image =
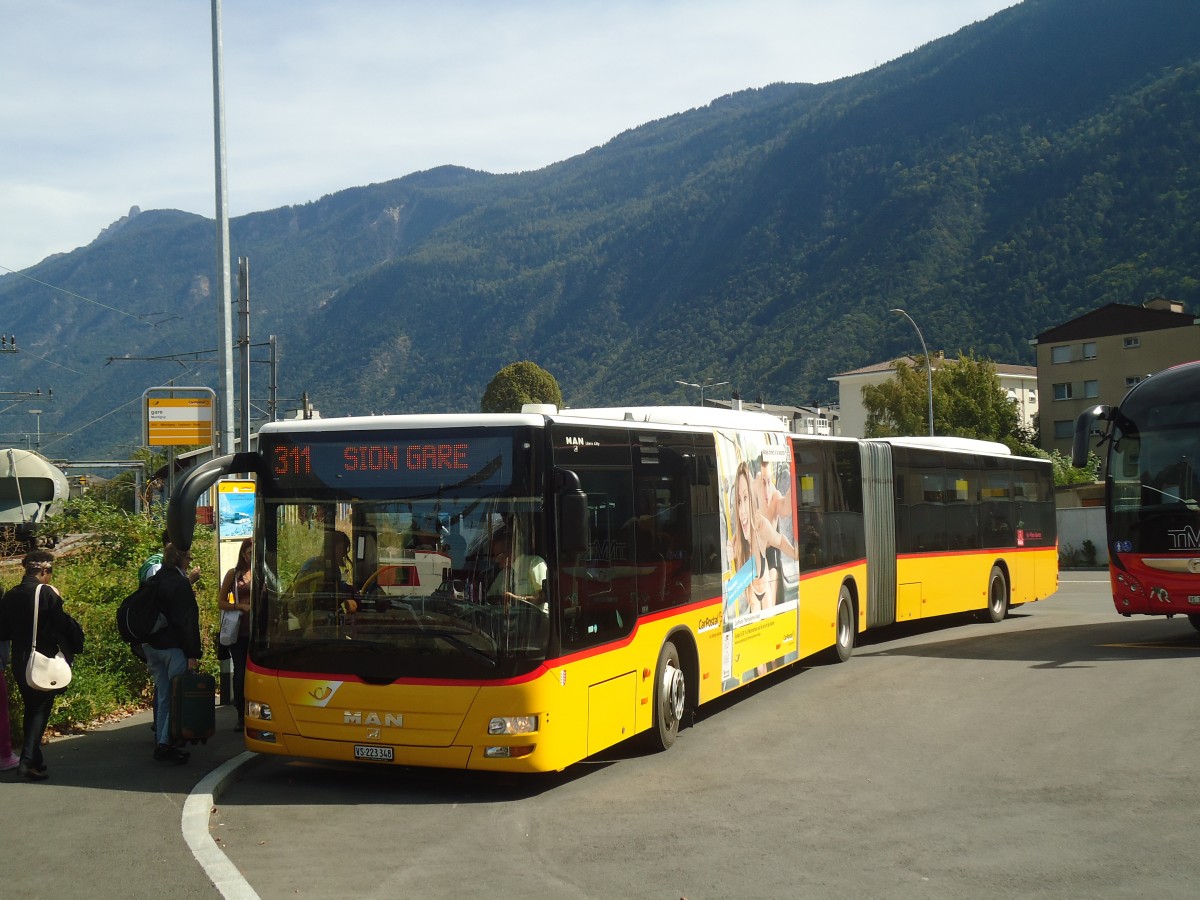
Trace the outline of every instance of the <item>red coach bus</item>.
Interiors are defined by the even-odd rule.
[[[1091,439],[1099,429],[1101,446],[1105,448],[1105,502],[1112,592],[1117,612],[1123,615],[1186,615],[1193,626],[1200,630],[1200,477],[1197,466],[1200,453],[1200,362],[1192,362],[1162,371],[1134,386],[1118,406],[1096,406],[1081,414],[1076,423],[1073,459],[1075,466],[1085,466]]]

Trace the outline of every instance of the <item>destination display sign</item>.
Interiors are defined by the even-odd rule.
[[[504,484],[511,478],[512,435],[455,435],[442,432],[435,435],[359,435],[343,433],[332,437],[297,435],[262,437],[270,471],[278,486],[296,487],[315,482],[334,488],[352,489],[367,486],[402,485],[409,487],[465,487]]]

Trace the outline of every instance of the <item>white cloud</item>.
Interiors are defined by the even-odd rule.
[[[624,0],[572,2],[462,0],[435,5],[414,0],[264,0],[248,4],[222,4],[229,203],[232,215],[315,199],[323,194],[448,163],[499,172],[539,168],[597,146],[627,128],[698,106],[727,93],[780,81],[822,82],[870,68],[1012,4],[1010,0],[756,0]],[[0,62],[0,264],[18,269],[88,242],[131,207],[183,209],[212,217],[214,208],[211,4],[173,0],[127,0],[113,5],[77,0],[43,0],[36,4],[9,4],[5,11],[5,51]]]

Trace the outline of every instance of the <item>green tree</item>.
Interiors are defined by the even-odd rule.
[[[889,380],[878,385],[867,385],[862,388],[863,403],[867,413],[866,437],[928,434],[928,403],[927,382],[923,358],[919,367],[914,367],[901,360],[896,362],[895,375]],[[936,386],[934,394],[936,401]]]
[[[1020,439],[1024,434],[1017,409],[1001,386],[993,362],[963,353],[958,360],[945,361],[933,370],[934,430],[936,434],[999,441]],[[919,357],[917,367],[898,360],[895,377],[882,384],[865,386],[862,392],[867,415],[866,436],[871,437],[905,435],[923,435],[928,433],[928,390],[924,359]]]
[[[1089,453],[1087,466],[1080,468],[1074,467],[1069,457],[1056,450],[1047,452],[1038,448],[1033,448],[1025,454],[1051,460],[1055,487],[1083,484],[1091,484],[1098,480],[1097,474],[1100,468],[1100,459],[1095,452]]]
[[[486,388],[481,403],[481,412],[519,412],[525,403],[542,403],[562,406],[562,392],[554,376],[533,362],[521,361],[503,367],[493,378]]]

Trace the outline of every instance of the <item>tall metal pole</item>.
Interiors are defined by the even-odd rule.
[[[41,409],[30,409],[29,412],[36,415],[36,428],[37,436],[34,449],[40,453],[40,418],[42,411]]]
[[[219,345],[219,365],[220,429],[218,433],[218,447],[214,448],[214,455],[233,453],[234,417],[233,384],[231,279],[229,258],[230,248],[225,161],[221,10],[220,0],[212,0],[212,27],[216,207],[217,241],[217,272],[220,332]]]
[[[250,356],[251,352],[250,333],[249,289],[249,261],[247,257],[239,257],[238,264],[239,304],[239,324],[240,374],[241,390],[240,394],[241,410],[240,424],[241,442],[240,448],[244,453],[250,450],[251,427],[250,402]]]
[[[705,407],[705,389],[720,386],[729,384],[731,382],[724,381],[713,383],[696,383],[679,380],[675,380],[675,383],[685,386],[698,388],[700,391],[700,406]]]
[[[929,436],[934,436],[933,401],[932,374],[932,362],[923,336],[916,322],[902,309],[894,308],[889,311],[902,315],[912,324],[918,335],[925,358],[927,371]]]
[[[270,382],[268,390],[268,419],[273,422],[278,420],[277,407],[277,339],[275,335],[269,335],[269,373]]]
[[[712,383],[701,385],[700,390],[701,407],[705,407],[705,390],[709,388],[730,384],[727,380],[722,382]]]

